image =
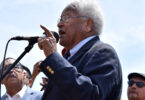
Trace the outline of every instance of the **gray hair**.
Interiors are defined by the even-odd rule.
[[[69,10],[76,11],[82,16],[84,16],[93,20],[94,24],[93,29],[96,34],[96,35],[100,35],[101,34],[104,22],[104,20],[102,12],[98,3],[96,1],[98,0],[77,0],[79,1],[75,1],[69,4],[64,10]]]

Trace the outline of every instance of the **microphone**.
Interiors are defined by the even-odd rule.
[[[15,36],[17,37],[13,37],[9,40],[25,40],[30,41],[35,43],[39,42],[37,41],[39,37],[40,39],[41,37],[42,36],[37,36],[29,37],[19,36]],[[57,44],[59,40],[59,36],[57,32],[51,31],[51,32],[56,39]],[[42,34],[45,34],[44,38],[45,37],[47,37],[45,32]]]

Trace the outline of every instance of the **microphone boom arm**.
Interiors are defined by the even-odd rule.
[[[8,69],[8,71],[7,69],[5,73],[4,71],[4,75],[3,73],[1,78],[0,76],[0,83],[6,75],[10,72],[10,70],[14,68],[15,66],[25,55],[27,53],[32,49],[35,43],[37,43],[37,41],[32,41],[30,40],[28,45],[25,49],[24,51],[15,61]]]

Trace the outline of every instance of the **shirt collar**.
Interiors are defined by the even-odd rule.
[[[20,96],[21,99],[23,97],[26,90],[26,85],[24,85],[22,89],[16,94],[13,96],[17,96],[16,95]],[[11,98],[11,97],[7,92],[6,94],[6,98]]]
[[[22,89],[17,93],[21,98],[23,97],[26,90],[26,85],[24,85]]]
[[[97,35],[92,35],[94,36],[91,36],[85,39],[80,42],[75,46],[71,49],[70,50],[70,55],[72,55],[68,58],[69,60],[71,56],[72,57],[80,48],[90,40],[96,36]]]

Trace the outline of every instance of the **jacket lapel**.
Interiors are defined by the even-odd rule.
[[[99,40],[99,37],[97,36],[95,37],[89,41],[82,47],[81,48],[77,53],[68,60],[71,64],[75,64],[73,63],[78,60],[91,48],[93,44]]]

